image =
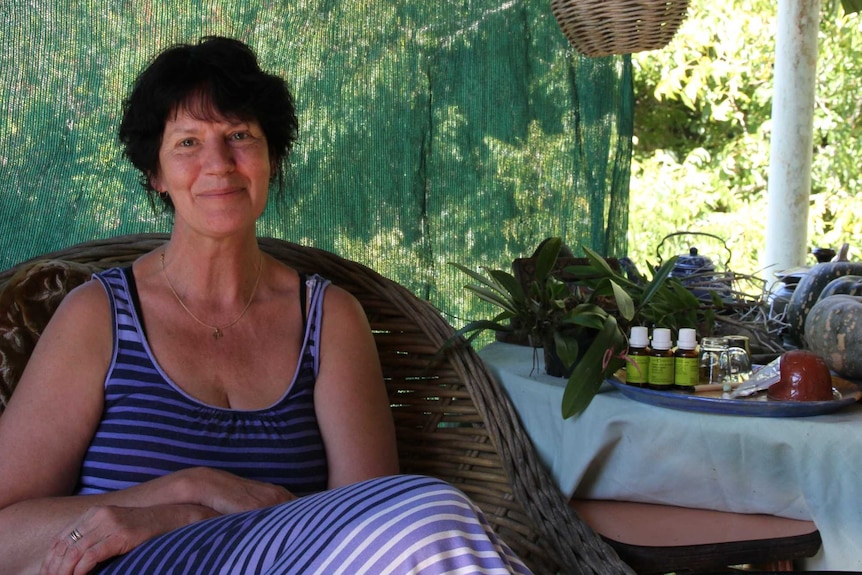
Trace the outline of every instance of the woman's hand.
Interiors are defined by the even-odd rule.
[[[141,506],[136,502],[132,506],[103,504],[90,507],[73,522],[56,535],[41,566],[40,575],[84,575],[101,562],[126,553],[152,538],[185,525],[220,515],[236,513],[275,505],[296,499],[288,490],[271,484],[242,478],[227,472],[203,467],[184,470],[129,489],[129,493],[146,489],[161,493],[156,499],[170,502]]]
[[[284,488],[271,484],[239,477],[228,472],[204,467],[197,467],[180,471],[174,474],[174,480],[179,482],[182,502],[197,504],[212,509],[220,514],[231,514],[275,505],[293,500],[296,496]]]
[[[136,507],[102,506],[92,507],[71,525],[58,534],[41,566],[40,575],[85,575],[101,562],[125,553],[154,537],[182,526],[218,515],[215,511],[202,506],[190,505],[161,505],[150,507]]]
[[[84,575],[101,562],[126,553],[152,538],[185,525],[220,515],[236,513],[275,505],[296,499],[295,495],[281,487],[239,477],[227,472],[203,467],[197,467],[180,471],[153,482],[171,482],[180,502],[138,507],[111,505],[99,505],[91,507],[56,536],[41,567],[40,575]]]

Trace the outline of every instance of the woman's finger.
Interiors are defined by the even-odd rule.
[[[52,542],[47,555],[41,566],[40,575],[71,575],[82,556],[87,544],[84,540],[84,535],[77,527],[65,531]]]

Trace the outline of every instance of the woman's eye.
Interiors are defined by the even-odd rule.
[[[248,132],[236,132],[231,135],[233,140],[238,141],[244,140],[248,138],[249,136]]]
[[[194,145],[194,140],[190,138],[185,138],[187,139],[180,140],[179,145],[181,147],[190,147]]]

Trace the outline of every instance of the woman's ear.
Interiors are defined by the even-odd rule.
[[[149,173],[148,178],[149,184],[152,189],[158,193],[162,193],[166,191],[162,188],[162,184],[161,179],[158,173]]]

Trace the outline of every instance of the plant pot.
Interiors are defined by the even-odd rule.
[[[549,345],[544,345],[543,349],[545,370],[548,376],[568,378],[573,370],[576,364],[574,364],[568,369],[565,368],[557,352],[552,337]]]
[[[570,367],[566,368],[563,363],[557,352],[553,331],[543,337],[543,350],[545,371],[549,376],[568,378],[582,358],[592,342],[595,336],[595,331],[582,328],[563,329],[559,332],[566,338],[574,339],[578,345],[578,353],[575,361]]]

